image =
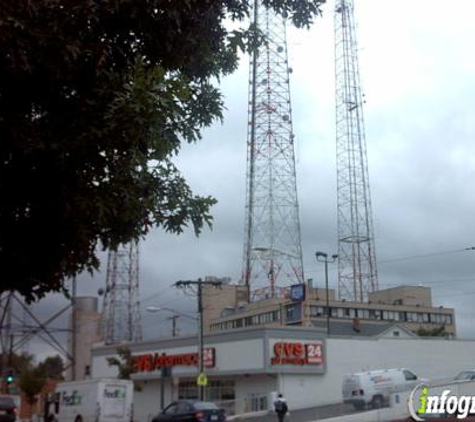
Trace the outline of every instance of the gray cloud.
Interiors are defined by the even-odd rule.
[[[475,113],[472,105],[475,92],[475,55],[471,54],[475,33],[472,21],[475,7],[472,0],[458,0],[456,7],[449,7],[441,0],[399,0],[368,0],[356,3],[362,76],[366,98],[365,118],[379,276],[381,286],[418,283],[433,285],[434,303],[455,308],[461,337],[474,336],[472,302],[475,290],[471,285],[474,279],[475,251],[442,254],[423,258],[384,262],[389,259],[462,249],[475,243],[473,225],[475,165]],[[224,122],[206,130],[200,143],[184,147],[176,161],[196,193],[213,195],[220,201],[214,209],[214,229],[205,231],[198,240],[190,231],[178,237],[158,231],[151,233],[141,246],[141,292],[144,299],[158,292],[158,297],[143,303],[175,307],[183,311],[196,309],[195,301],[170,286],[178,279],[194,279],[211,274],[240,279],[243,244],[246,156],[248,61],[243,59],[238,72],[224,80],[222,86],[227,108]],[[297,141],[296,153],[302,236],[306,277],[323,284],[323,268],[313,260],[315,250],[336,251],[336,181],[334,123],[334,84],[332,10],[329,4],[322,19],[309,31],[289,29],[290,64],[293,69],[291,81],[294,129]],[[159,335],[170,329],[164,316],[144,314],[144,330],[147,336],[157,336],[156,324],[160,321]],[[80,292],[94,292],[104,281],[104,270],[92,280],[81,282]],[[336,270],[331,270],[331,284],[336,282]]]

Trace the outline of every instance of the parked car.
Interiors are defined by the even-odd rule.
[[[16,406],[11,396],[7,395],[0,395],[0,422],[13,422],[16,420],[17,410]]]
[[[211,402],[185,400],[174,402],[169,405],[159,414],[152,419],[152,422],[199,422],[222,422],[226,421],[226,415],[224,410],[219,408],[217,405]]]
[[[475,370],[467,370],[461,372],[454,377],[454,381],[471,381],[475,380]]]
[[[407,390],[416,385],[417,383],[422,381],[418,376],[409,370],[404,368],[395,369],[375,370],[371,371],[345,375],[343,379],[342,391],[344,403],[352,404],[356,410],[361,410],[367,407],[378,408],[388,405],[390,398],[390,394],[397,391]]]

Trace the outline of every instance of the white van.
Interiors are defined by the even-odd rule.
[[[366,372],[362,372],[344,376],[342,388],[343,398],[344,403],[352,404],[357,410],[361,410],[369,406],[373,408],[380,408],[389,403],[389,398],[391,393],[398,391],[408,390],[421,381],[416,374],[409,370],[404,368],[397,369],[375,370]]]
[[[59,383],[56,388],[55,397],[53,409],[50,408],[50,412],[49,421],[70,422],[132,422],[133,392],[133,381],[129,380],[105,379],[92,379],[90,380]]]

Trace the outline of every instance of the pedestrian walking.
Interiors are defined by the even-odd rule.
[[[288,411],[288,406],[286,401],[282,394],[278,394],[278,396],[275,402],[274,403],[274,408],[278,418],[278,422],[283,422],[284,418]]]

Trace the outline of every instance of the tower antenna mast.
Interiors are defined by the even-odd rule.
[[[142,340],[142,333],[139,296],[139,246],[137,241],[133,241],[125,245],[121,245],[115,250],[109,250],[107,269],[106,286],[104,300],[102,329],[102,333],[105,344],[116,344],[124,342],[134,342]]]
[[[246,212],[243,272],[242,279],[252,293],[251,300],[270,297],[279,297],[284,287],[304,281],[298,204],[297,196],[293,129],[289,82],[290,70],[288,64],[285,20],[263,5],[261,1],[254,0],[254,23],[265,36],[265,42],[254,50],[250,63],[249,90]]]
[[[335,69],[336,91],[336,133],[337,179],[338,237],[338,284],[339,300],[366,301],[369,293],[378,290],[378,284],[368,170],[363,114],[363,104],[360,81],[357,44],[354,20],[354,9],[353,0],[336,0],[335,17]]]

